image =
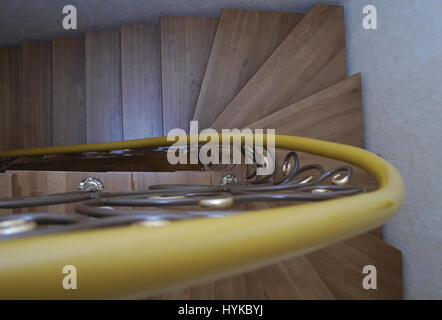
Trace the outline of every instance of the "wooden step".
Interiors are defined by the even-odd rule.
[[[52,116],[53,129],[52,134],[53,145],[63,145],[82,144],[86,143],[85,77],[85,42],[84,38],[73,38],[55,37],[52,41],[52,99],[53,103]]]
[[[314,138],[363,147],[363,117],[362,108],[361,77],[360,73],[341,81],[317,93],[245,126],[252,129],[258,128],[263,129],[271,128],[276,129],[276,134],[293,135]]]
[[[367,233],[309,254],[275,263],[249,272],[179,290],[164,293],[152,298],[159,299],[225,299],[229,300],[248,299],[293,299],[297,300],[326,299],[402,299],[402,267],[401,252],[373,235]],[[377,290],[368,290],[363,288],[362,283],[366,275],[362,272],[365,265],[374,265],[377,270]]]
[[[17,177],[15,174],[11,173],[0,173],[0,199],[18,196],[17,181]],[[0,209],[0,215],[3,215],[12,214],[18,210],[8,209]]]
[[[8,150],[19,149],[23,147],[22,112],[22,50],[19,48],[10,48],[12,49],[0,48],[0,114],[0,150]]]
[[[302,19],[303,14],[295,13],[243,10],[223,10],[220,19],[201,89],[193,119],[199,121],[200,129],[207,128],[219,115],[241,89],[274,51],[294,27]]]
[[[160,32],[159,25],[129,24],[122,24],[121,29],[122,104],[123,108],[123,139],[126,140],[162,136],[162,113],[161,90]]]
[[[195,286],[181,290],[168,292],[154,298],[159,299],[177,299],[179,300],[190,299],[202,300],[200,299],[242,300],[251,299],[255,300],[280,299],[334,299],[334,297],[313,269],[308,261],[305,257],[300,257],[291,261],[278,263],[249,272]]]
[[[301,257],[282,262],[258,269],[254,271],[215,282],[215,299],[296,299],[335,299],[322,280],[314,271],[307,259],[303,255]]]
[[[86,32],[86,137],[87,143],[118,141],[122,140],[122,122],[121,79],[120,32],[113,30],[91,30]]]
[[[46,147],[52,145],[52,65],[51,43],[33,43],[24,43],[22,50],[23,90],[23,148]]]
[[[175,17],[169,16],[160,18],[161,32],[161,56],[162,78],[163,118],[163,132],[166,136],[170,129],[179,128],[189,132],[189,124],[193,117],[203,78],[206,68],[215,34],[216,29],[218,22],[218,18],[184,17]]]
[[[260,119],[332,85],[346,78],[344,8],[337,6],[315,5],[294,28],[280,45],[232,101],[211,126],[218,130],[225,128],[238,128]]]

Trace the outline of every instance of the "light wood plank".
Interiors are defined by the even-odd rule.
[[[120,35],[119,31],[98,30],[96,31],[86,31],[86,135],[88,143],[116,141],[122,140],[122,116],[121,93],[121,72],[120,49]]]
[[[258,120],[331,85],[346,78],[345,51],[345,38],[344,15],[343,7],[337,6],[315,5],[295,27],[281,44],[243,88],[211,126],[218,130],[225,128],[238,128]]]
[[[362,108],[361,75],[357,74],[313,95],[278,111],[246,126],[252,129],[276,129],[276,134],[293,135],[314,138],[363,147],[363,117]]]
[[[214,288],[214,299],[219,300],[225,300],[229,299],[234,300],[243,300],[250,296],[250,289],[251,287],[250,282],[248,282],[247,274],[241,274],[233,276],[213,282]],[[206,296],[199,296],[200,299],[204,299]]]
[[[301,298],[300,294],[296,287],[295,283],[292,282],[286,271],[280,263],[276,263],[245,274],[244,276],[251,285],[249,294],[251,299],[267,300],[270,299],[279,300],[284,299],[288,299],[292,300]]]
[[[23,46],[23,105],[23,130],[24,148],[43,147],[52,145],[52,75],[51,68],[52,62],[51,47],[51,43],[25,43]]]
[[[22,149],[23,145],[22,114],[22,52],[20,48],[11,48],[9,49],[0,49],[0,110],[1,114],[0,121],[0,150]]]
[[[201,129],[206,128],[215,120],[241,89],[274,51],[294,27],[302,19],[303,14],[296,13],[243,10],[223,10],[220,19],[212,49],[194,115],[193,119],[198,120]]]
[[[194,113],[203,78],[205,72],[216,30],[218,19],[214,18],[188,17],[173,17],[161,17],[161,54],[162,76],[163,118],[163,132],[166,136],[170,129],[179,128],[189,132],[189,125]]]
[[[133,190],[147,190],[151,185],[162,184],[197,184],[212,185],[212,172],[194,172],[190,171],[186,172],[182,171],[180,172],[136,172],[132,173]]]
[[[71,38],[55,37],[52,41],[52,66],[53,74],[52,79],[53,95],[53,110],[52,114],[53,132],[53,145],[63,145],[82,144],[86,143],[85,93],[85,42],[84,38]]]
[[[367,233],[356,238],[342,242],[328,248],[308,254],[307,258],[333,294],[338,299],[402,299],[402,257],[401,252],[388,244],[372,235]],[[362,285],[363,278],[367,275],[362,273],[363,268],[367,265],[372,265],[376,267],[377,271],[377,290],[365,290]]]
[[[302,256],[297,258],[291,259],[281,262],[281,264],[288,274],[291,279],[291,282],[294,283],[297,289],[300,299],[306,300],[315,299],[324,299],[331,300],[335,299],[333,295],[324,282],[316,272],[311,264],[305,256]]]
[[[155,25],[133,24],[123,24],[121,27],[121,48],[122,82],[123,120],[123,136],[124,140],[136,139],[160,136],[162,135],[162,118],[161,85],[160,34],[159,26]]]

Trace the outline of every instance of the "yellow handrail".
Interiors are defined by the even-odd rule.
[[[285,258],[303,254],[362,233],[381,225],[394,215],[403,201],[404,187],[401,176],[392,165],[378,156],[360,148],[312,139],[291,136],[277,135],[275,141],[276,147],[311,153],[347,162],[365,169],[376,177],[380,185],[377,191],[326,201],[260,210],[220,219],[198,219],[172,223],[159,228],[124,227],[58,234],[0,242],[0,298],[110,298],[143,297],[166,289],[181,287],[251,269]],[[94,145],[102,150],[171,145],[164,137]],[[0,153],[1,157],[48,153],[67,153],[85,151],[99,151],[90,145],[81,146],[35,149]],[[73,265],[77,268],[78,286],[77,290],[65,290],[62,285],[63,274],[62,270],[65,265]]]

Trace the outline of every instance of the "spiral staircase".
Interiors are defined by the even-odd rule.
[[[17,49],[0,49],[0,150],[6,150],[138,139],[165,135],[175,127],[188,131],[190,120],[197,120],[200,128],[275,128],[277,133],[321,139],[364,148],[361,79],[360,73],[347,77],[346,63],[344,9],[338,6],[315,5],[306,13],[256,11],[224,9],[219,18],[161,16],[159,25],[125,24],[118,30],[88,30],[83,38],[57,37],[50,42],[30,42]],[[402,269],[401,252],[382,240],[382,229],[378,229],[317,251],[269,265],[250,271],[147,297],[155,299],[402,299]],[[189,169],[177,172],[160,168],[154,172],[119,172],[118,164],[105,172],[83,172],[81,167],[70,170],[63,166],[51,168],[26,164],[0,174],[0,197],[21,196],[76,190],[79,181],[87,175],[97,176],[112,190],[140,190],[153,183],[195,183],[218,184],[223,172],[196,172]],[[363,267],[370,264],[377,268],[377,290],[363,289]],[[377,189],[377,181],[363,170],[356,168],[355,180],[369,190]],[[339,161],[302,153],[302,161],[308,163],[319,162],[326,167],[338,165]],[[38,208],[39,212],[72,212],[74,204]],[[1,214],[26,212],[31,209],[0,210]],[[271,203],[259,204],[259,208],[272,207]]]

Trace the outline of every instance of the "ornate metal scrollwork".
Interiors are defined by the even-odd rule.
[[[106,192],[100,183],[90,178],[81,185],[95,187],[84,187],[83,191],[19,198],[0,199],[0,208],[15,208],[32,207],[79,202],[75,209],[76,214],[31,213],[0,216],[0,239],[4,239],[62,232],[128,225],[143,227],[159,227],[174,221],[197,218],[219,218],[246,212],[242,204],[254,202],[294,202],[319,201],[357,194],[366,191],[362,188],[349,185],[353,174],[352,168],[346,165],[326,170],[319,164],[300,165],[298,154],[292,151],[286,154],[280,166],[276,165],[272,174],[265,176],[257,176],[257,168],[268,160],[257,161],[257,155],[253,152],[253,163],[245,166],[244,182],[240,182],[234,175],[228,173],[223,177],[218,186],[206,185],[151,185],[148,190],[136,191]],[[278,163],[275,155],[274,162]]]

